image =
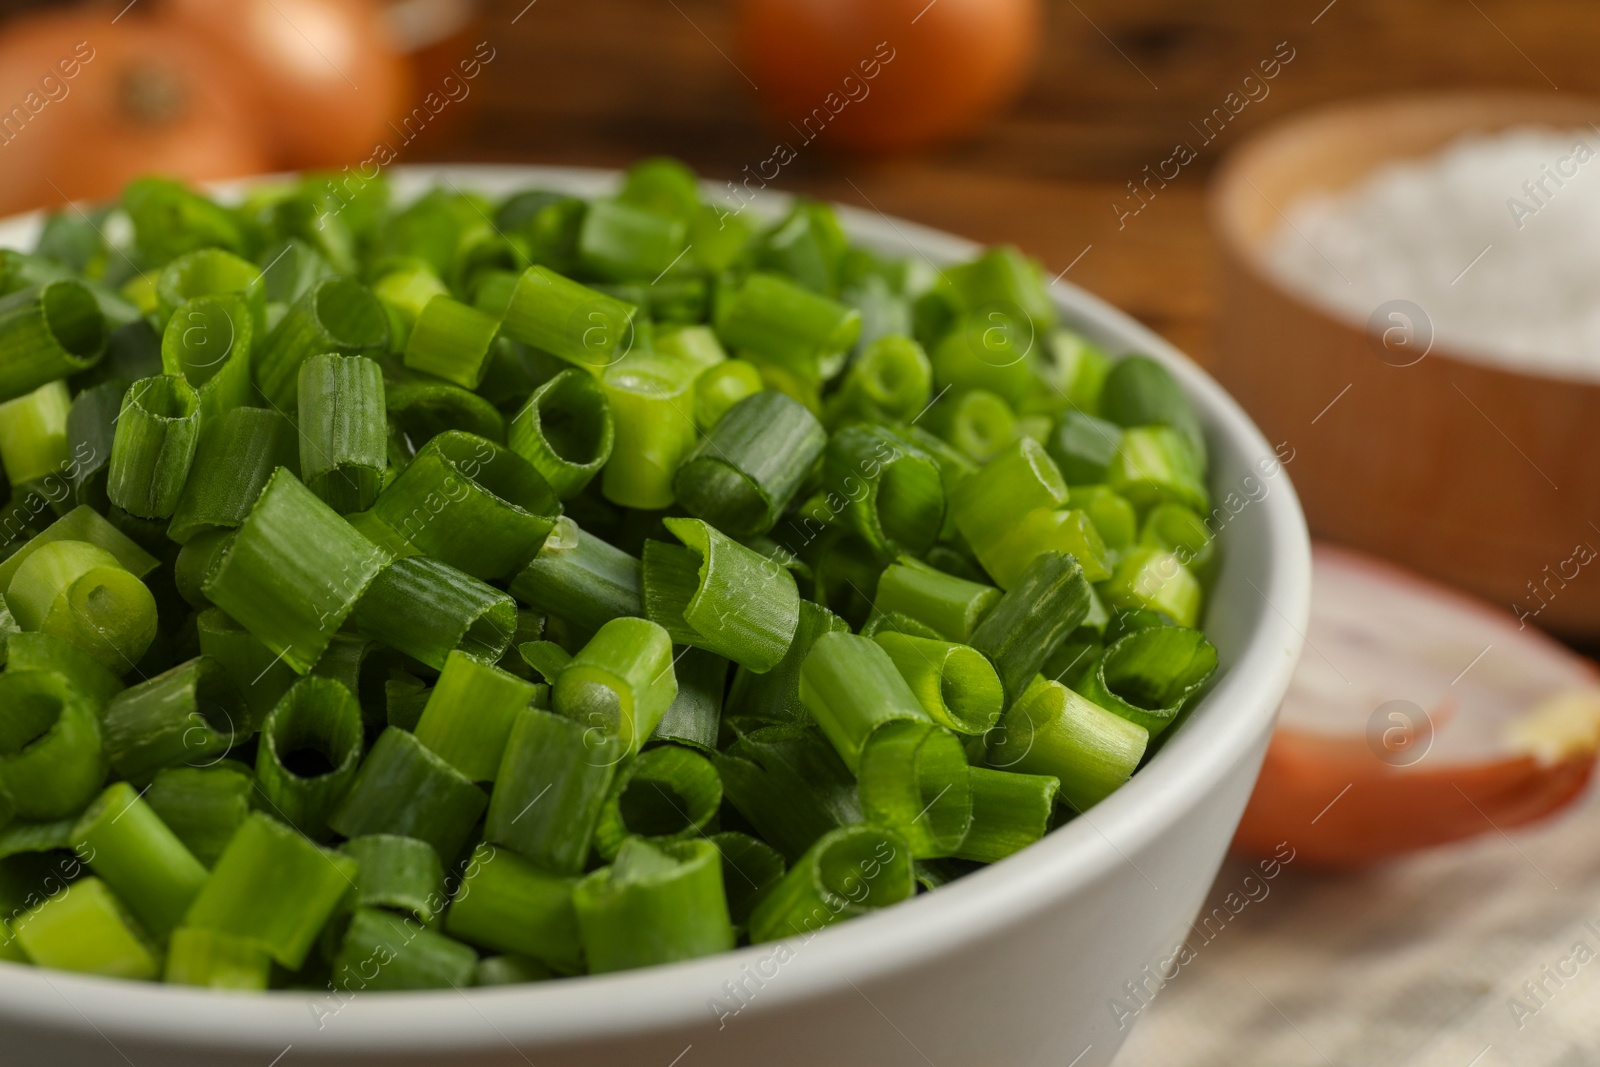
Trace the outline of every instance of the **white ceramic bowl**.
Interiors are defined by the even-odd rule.
[[[1256,777],[1275,714],[1301,647],[1309,595],[1309,548],[1303,518],[1287,474],[1261,475],[1275,451],[1215,382],[1157,336],[1082,290],[1058,283],[1053,290],[1066,320],[1114,352],[1145,351],[1171,367],[1199,414],[1211,449],[1214,494],[1246,502],[1221,534],[1223,560],[1205,625],[1222,658],[1212,689],[1142,771],[1112,797],[1033,847],[951,885],[777,950],[770,944],[661,968],[526,986],[456,992],[232,995],[78,976],[0,963],[0,1061],[31,1067],[288,1067],[350,1065],[709,1067],[713,1065],[926,1067],[1094,1067],[1111,1062],[1131,1021],[1110,1008],[1111,997],[1138,1008],[1125,983],[1155,988],[1148,976],[1185,936],[1221,861]],[[615,174],[527,167],[398,168],[393,176],[402,195],[438,182],[495,194],[535,185],[591,194],[611,187]],[[841,216],[856,239],[883,252],[944,263],[970,258],[978,247],[966,240],[858,209],[844,208]],[[37,219],[0,222],[0,247],[29,247]],[[765,192],[752,210],[780,212],[785,199]]]

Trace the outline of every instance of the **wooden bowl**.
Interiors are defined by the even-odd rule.
[[[1534,124],[1569,130],[1600,123],[1600,101],[1565,94],[1455,93],[1384,98],[1332,107],[1270,127],[1231,154],[1213,182],[1208,205],[1221,250],[1219,346],[1213,372],[1275,444],[1285,441],[1294,454],[1289,466],[1314,534],[1373,552],[1512,608],[1527,622],[1579,639],[1600,638],[1600,573],[1600,498],[1600,384],[1505,369],[1427,345],[1432,327],[1415,306],[1380,307],[1366,329],[1335,317],[1286,288],[1267,265],[1266,248],[1289,203],[1306,193],[1346,188],[1386,162],[1429,155],[1464,134]]]

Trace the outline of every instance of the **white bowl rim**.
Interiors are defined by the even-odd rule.
[[[1272,491],[1250,506],[1263,512],[1272,558],[1267,583],[1256,590],[1266,604],[1237,661],[1220,674],[1211,690],[1144,769],[1108,799],[1028,849],[935,891],[817,934],[804,948],[809,963],[749,1007],[750,1013],[783,1009],[892,972],[920,966],[1081,888],[1148,842],[1226,776],[1236,758],[1267,731],[1300,652],[1310,605],[1310,552],[1306,525],[1286,470]],[[773,946],[761,945],[668,966],[521,986],[350,997],[328,1028],[314,1035],[318,1050],[374,1053],[571,1042],[704,1024],[708,1019],[705,995],[744,965],[767,957]],[[83,976],[0,962],[0,1019],[26,1020],[29,1030],[86,1031],[174,1048],[275,1049],[304,1031],[322,995],[291,991],[230,994]],[[1123,348],[1150,354],[1172,370],[1212,434],[1227,436],[1243,455],[1272,456],[1274,451],[1251,421],[1215,381],[1168,342],[1095,296],[1057,279],[1051,292],[1068,321]],[[612,187],[620,172],[585,168],[478,164],[395,166],[389,174],[401,196],[435,185],[499,192],[535,185],[590,195]],[[942,264],[970,258],[982,245],[873,210],[837,205],[848,232],[865,243]],[[40,222],[37,214],[0,221],[0,247],[22,246]],[[763,218],[783,210],[790,197],[764,190],[752,208]],[[216,186],[224,194],[275,179],[269,176]],[[707,193],[727,200],[726,192],[708,184]]]

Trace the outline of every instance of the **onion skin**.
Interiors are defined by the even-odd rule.
[[[740,50],[757,89],[756,97],[787,137],[796,126],[794,148],[813,135],[820,147],[865,152],[899,152],[923,147],[969,133],[1011,101],[1025,83],[1036,58],[1041,20],[1039,0],[871,0],[742,0],[736,13]],[[819,107],[828,118],[825,127],[813,113]]]

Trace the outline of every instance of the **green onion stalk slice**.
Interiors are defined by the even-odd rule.
[[[1103,483],[1121,445],[1122,428],[1116,424],[1075,409],[1068,409],[1062,413],[1047,439],[1046,449],[1067,482],[1072,486]]]
[[[5,640],[5,667],[11,671],[42,671],[54,674],[100,709],[126,688],[120,677],[85,651],[59,638],[40,632],[12,632]]]
[[[862,821],[855,777],[830,743],[815,726],[790,724],[763,727],[741,734],[715,759],[729,803],[757,830],[761,837],[793,862],[822,835],[840,826]]]
[[[613,503],[629,508],[652,509],[664,508],[674,503],[673,476],[681,464],[693,453],[697,443],[697,431],[693,416],[695,367],[655,353],[638,351],[605,369],[600,380],[615,423],[615,437],[611,457],[601,474],[602,494]]]
[[[757,673],[769,672],[781,662],[792,642],[799,623],[800,598],[794,578],[787,569],[735,541],[703,521],[684,518],[666,518],[663,524],[685,547],[647,541],[644,576],[646,612],[679,643],[694,645],[716,653]]]
[[[972,811],[971,825],[955,854],[957,858],[984,863],[996,862],[1040,840],[1049,829],[1060,789],[1060,781],[1052,775],[1028,774],[975,766],[968,769]]]
[[[1074,811],[1083,812],[1119,788],[1131,775],[1145,754],[1150,735],[1143,727],[1117,715],[1056,682],[1040,679],[1007,711],[995,733],[989,737],[987,760],[991,767],[1020,774],[1052,776],[1060,781],[1060,796]]]
[[[439,296],[448,296],[450,290],[429,265],[413,260],[383,274],[372,286],[372,291],[384,306],[389,318],[392,345],[404,351],[408,344],[412,328],[430,301]]]
[[[1138,529],[1138,514],[1130,502],[1103,484],[1073,486],[1071,493],[1072,506],[1087,513],[1106,546],[1109,557],[1115,559],[1134,542]]]
[[[144,794],[145,801],[197,859],[208,868],[214,865],[239,826],[252,810],[254,780],[249,768],[231,761],[224,761],[209,767],[172,766],[157,773]]]
[[[754,909],[779,882],[787,870],[787,865],[782,855],[766,843],[747,834],[729,831],[710,835],[709,839],[718,849],[722,857],[724,890],[728,901],[730,916],[740,932],[747,928],[750,916]]]
[[[428,556],[412,556],[397,560],[379,572],[356,605],[349,622],[362,635],[381,642],[436,669],[444,669],[447,659],[461,652],[488,661],[498,660],[508,649],[516,628],[516,606],[511,597],[481,580]]]
[[[1187,440],[1203,468],[1204,440],[1192,408],[1172,374],[1162,364],[1146,356],[1134,355],[1114,362],[1105,376],[1098,398],[1099,416],[1120,426],[1130,428],[1157,426],[1170,427]]]
[[[183,545],[200,532],[211,529],[233,529],[241,525],[275,469],[282,467],[298,470],[298,453],[295,427],[286,416],[266,408],[238,407],[203,423],[193,464],[168,527],[168,537]]]
[[[458,431],[449,431],[433,437],[399,476],[380,494],[372,514],[421,552],[486,581],[512,576],[536,556],[562,510],[558,497],[532,464],[517,453],[484,438]]]
[[[1088,514],[1082,510],[1065,508],[1050,510],[1040,508],[1017,517],[1013,525],[978,553],[980,561],[1002,589],[1008,589],[1019,581],[1028,564],[1044,552],[1051,551],[1073,556],[1083,567],[1086,579],[1092,582],[1102,581],[1111,576],[1109,551]]]
[[[340,514],[364,511],[378,498],[388,463],[384,381],[379,364],[362,356],[322,353],[309,356],[300,367],[298,379],[298,419],[300,475],[308,487]]]
[[[722,879],[721,854],[713,843],[703,839],[659,844],[632,837],[623,844],[612,865],[590,874],[576,886],[573,895],[584,953],[591,973],[605,973],[690,959],[729,950],[736,944]]]
[[[156,276],[157,314],[162,325],[170,325],[170,320],[180,314],[183,307],[194,300],[223,297],[242,302],[257,333],[264,327],[267,295],[262,273],[253,263],[222,248],[206,247],[182,254],[166,264]]]
[[[1087,615],[1091,588],[1074,558],[1055,552],[1044,552],[1033,560],[1014,585],[984,618],[974,632],[970,644],[992,661],[1005,689],[1008,704],[1021,696],[1054,650]]]
[[[248,940],[212,930],[185,927],[173,931],[169,941],[162,981],[170,984],[239,992],[264,992],[269,986],[273,960],[267,952]]]
[[[551,685],[559,675],[572,661],[572,654],[556,642],[545,640],[539,640],[522,643],[519,647],[518,653],[523,662],[540,674]]]
[[[903,556],[885,570],[879,580],[874,603],[875,610],[882,614],[899,613],[929,627],[947,640],[960,643],[968,643],[977,625],[1001,599],[1001,591],[992,586],[970,581],[947,573],[911,557]]]
[[[1185,567],[1204,582],[1213,574],[1217,556],[1214,536],[1205,519],[1181,504],[1157,504],[1148,513],[1140,530],[1139,539],[1141,543],[1170,551],[1179,557]]]
[[[442,294],[433,297],[416,317],[404,348],[404,364],[412,370],[433,375],[468,389],[476,389],[482,381],[489,364],[491,345],[501,326],[497,319],[469,305]]]
[[[614,860],[625,839],[636,835],[657,844],[700,838],[716,817],[724,794],[716,768],[702,755],[676,745],[665,745],[647,750],[622,767],[601,810],[595,838],[596,850],[603,859]]]
[[[284,696],[262,726],[256,764],[257,786],[268,810],[314,840],[326,840],[331,836],[326,820],[350,788],[362,758],[362,711],[350,690],[333,679],[313,676],[300,679]]]
[[[1004,693],[999,677],[987,658],[967,645],[881,630],[872,637],[888,655],[931,719],[943,727],[965,735],[981,735],[993,727],[1000,717],[1004,702]]]
[[[642,562],[583,529],[568,517],[560,517],[537,556],[513,579],[508,588],[514,597],[531,607],[562,618],[587,631],[597,630],[611,619],[630,616],[644,617],[645,610],[642,598]]]
[[[588,857],[597,820],[625,750],[619,739],[598,729],[543,710],[526,707],[519,714],[506,745],[495,788],[490,799],[484,833],[487,839],[530,859],[542,869],[560,874],[580,874]]]
[[[899,612],[881,613],[875,611],[861,628],[860,635],[875,638],[880,634],[885,633],[937,640],[941,640],[941,635],[931,627]]]
[[[526,458],[544,477],[561,500],[569,500],[582,491],[610,459],[617,434],[609,402],[597,378],[574,368],[562,371],[538,387],[508,425],[509,448]]]
[[[220,609],[212,607],[200,611],[195,621],[199,648],[202,656],[215,660],[243,696],[243,719],[248,725],[235,732],[245,736],[263,722],[282,696],[300,675],[295,669],[283,662],[282,657]]]
[[[907,720],[925,722],[932,721],[883,648],[872,639],[843,632],[829,632],[818,638],[801,667],[799,693],[802,703],[852,771],[859,772],[862,749],[874,732],[887,723]]]
[[[60,819],[78,813],[96,795],[105,779],[108,767],[102,741],[102,730],[93,704],[53,673],[8,670],[0,676],[0,787],[10,798],[17,818],[36,821]]]
[[[863,812],[870,823],[891,828],[907,842],[914,858],[930,858],[951,855],[958,849],[970,826],[972,809],[966,753],[958,736],[931,722],[902,721],[888,723],[870,735],[860,754],[858,789]]]
[[[390,423],[405,445],[404,453],[407,460],[437,435],[452,430],[469,433],[500,443],[506,439],[506,420],[493,404],[477,394],[450,383],[413,376],[406,372],[398,373],[392,365],[386,367],[386,405]]]
[[[183,378],[198,394],[202,423],[250,402],[252,391],[250,355],[258,331],[256,321],[244,300],[232,295],[200,296],[180,306],[167,323],[161,343],[163,374]]]
[[[646,620],[620,617],[605,624],[562,672],[551,689],[554,710],[588,727],[619,738],[628,753],[638,753],[676,697],[678,688],[673,667],[672,641],[665,628]]]
[[[744,360],[730,359],[711,366],[699,373],[694,384],[694,422],[702,432],[709,433],[731,408],[746,398],[762,391],[765,387],[760,371],[755,365]]]
[[[825,633],[850,630],[847,622],[815,602],[801,599],[799,609],[799,617],[794,636],[782,660],[769,671],[759,674],[741,665],[736,673],[728,704],[741,715],[776,723],[804,723],[810,721],[810,716],[800,699],[799,682],[802,664],[816,641]]]
[[[687,241],[687,226],[685,218],[668,216],[618,200],[601,198],[591,202],[579,229],[577,247],[580,262],[587,273],[612,281],[658,281],[682,258]]]
[[[92,505],[101,511],[109,510],[106,483],[111,451],[123,396],[130,382],[121,378],[114,378],[82,389],[73,399],[67,422],[67,439],[70,455],[64,470],[60,472],[72,486],[74,503]]]
[[[658,324],[654,340],[654,347],[656,351],[693,365],[699,375],[728,361],[728,356],[710,326],[698,324]]]
[[[120,676],[133,668],[156,637],[157,617],[155,600],[146,585],[108,551],[84,540],[51,541],[28,553],[11,577],[5,591],[6,604],[21,629],[45,632],[80,648]]]
[[[1068,487],[1043,447],[1031,438],[1022,438],[986,465],[978,475],[964,480],[951,500],[951,513],[957,528],[981,561],[995,558],[993,550],[1023,516],[1037,509],[1053,510],[1067,505]]]
[[[107,324],[91,290],[79,281],[61,280],[27,287],[0,298],[0,369],[0,403],[20,397],[52,381],[86,370],[98,363],[106,351]]]
[[[376,834],[359,837],[344,843],[340,850],[358,862],[356,902],[359,907],[389,908],[409,915],[424,924],[431,925],[440,915],[446,900],[444,870],[436,851],[426,841],[389,834]]]
[[[349,838],[381,833],[412,837],[428,842],[447,864],[460,854],[488,803],[481,789],[406,730],[390,726],[378,737],[344,799],[328,821],[333,830]]]
[[[944,276],[951,296],[959,307],[967,311],[978,311],[994,306],[1004,306],[1036,323],[1041,330],[1049,330],[1055,323],[1057,315],[1043,272],[1038,263],[1025,256],[1014,246],[1004,245],[989,249],[972,261],[945,269]]]
[[[794,937],[807,938],[829,925],[907,900],[915,891],[911,851],[906,842],[891,830],[867,824],[837,828],[815,842],[754,910],[749,923],[751,941],[757,943]]]
[[[32,392],[0,404],[0,456],[8,482],[18,487],[44,481],[53,475],[65,476],[71,461],[69,450],[69,422],[72,400],[65,381],[55,381],[40,387]]]
[[[314,354],[327,353],[352,355],[381,352],[389,342],[388,320],[383,307],[371,292],[352,278],[332,277],[318,282],[291,306],[283,318],[265,338],[253,356],[255,380],[264,397],[278,409],[291,410],[296,402],[298,377],[301,365]]]
[[[532,704],[537,686],[466,653],[458,651],[450,653],[414,732],[417,739],[471,780],[492,782],[496,779],[509,737],[521,711]]]
[[[1109,467],[1106,479],[1108,486],[1143,511],[1162,503],[1177,503],[1201,513],[1209,512],[1210,504],[1204,481],[1204,463],[1194,444],[1179,431],[1165,426],[1149,426],[1128,429],[1123,432],[1119,451]]]
[[[332,962],[331,984],[348,992],[389,990],[461,989],[474,979],[479,958],[472,948],[424,926],[412,918],[381,909],[357,907]]]
[[[1145,546],[1128,550],[1119,561],[1101,590],[1107,605],[1118,609],[1155,611],[1173,620],[1180,626],[1193,627],[1198,623],[1204,600],[1204,591],[1199,581],[1176,553],[1155,546]]]
[[[773,364],[807,383],[818,384],[836,370],[840,357],[854,346],[861,332],[860,311],[804,288],[779,275],[759,272],[751,274],[742,285],[719,292],[714,315],[714,327],[727,350],[743,352],[762,362]]]
[[[945,517],[945,503],[942,474],[934,458],[905,437],[886,427],[853,423],[832,436],[827,445],[824,480],[834,493],[844,498],[844,519],[878,554],[891,559],[901,554],[920,555],[933,545]]]
[[[107,704],[103,716],[106,750],[112,767],[120,775],[139,784],[148,783],[160,769],[184,763],[206,765],[217,763],[230,746],[250,736],[255,724],[233,680],[219,662],[202,655],[124,691]]]
[[[1107,710],[1145,728],[1153,737],[1167,728],[1200,691],[1218,667],[1217,650],[1200,631],[1183,627],[1157,626],[1131,632],[1112,642],[1079,686],[1084,696]]]
[[[202,587],[205,595],[302,674],[311,670],[372,580],[389,560],[386,554],[360,534],[285,468],[279,468],[270,478],[226,553],[217,561]]]
[[[577,878],[548,871],[514,852],[485,843],[478,846],[471,856],[444,922],[449,935],[488,950],[515,953],[535,959],[562,973],[579,973],[583,966],[583,951],[574,899]]]
[[[935,384],[958,394],[979,389],[994,395],[1012,409],[1023,404],[1038,387],[1034,369],[1041,345],[1033,324],[1009,308],[994,308],[960,316],[930,352]]]
[[[675,656],[674,670],[678,685],[678,694],[663,716],[652,737],[655,741],[672,741],[709,753],[715,751],[718,741],[729,663],[725,658],[698,648],[686,648]]]
[[[338,853],[322,849],[291,828],[263,813],[254,813],[243,822],[217,862],[186,915],[185,926],[234,936],[258,947],[284,967],[295,970],[304,963],[323,928],[355,884],[357,862]]]
[[[203,583],[217,559],[226,552],[234,535],[234,531],[223,529],[209,529],[192,538],[179,550],[173,563],[173,578],[176,589],[185,602],[199,611],[212,606],[203,591]]]
[[[110,502],[141,518],[169,518],[176,508],[190,469],[199,438],[200,414],[198,394],[181,378],[165,375],[135,381],[125,395],[113,443],[107,486]]]
[[[505,309],[502,328],[505,335],[597,374],[616,363],[633,348],[635,306],[575,282],[543,266],[534,265],[521,274]]]
[[[679,467],[673,478],[673,492],[683,509],[734,537],[750,537],[768,532],[788,506],[828,442],[821,424],[804,406],[778,392],[761,392],[734,405]]]
[[[101,878],[83,878],[14,920],[15,934],[28,959],[40,967],[102,976],[149,981],[160,976],[159,956],[146,935]]]
[[[881,423],[907,422],[918,417],[928,405],[932,394],[932,371],[927,355],[917,342],[907,336],[887,335],[875,340],[856,356],[846,371],[838,391],[827,403],[828,426],[835,429],[851,420]]]
[[[75,848],[146,929],[160,941],[178,927],[209,873],[129,782],[118,782],[106,788],[77,820],[73,833]]]
[[[975,388],[941,401],[930,410],[929,427],[963,455],[980,464],[989,462],[1019,438],[1020,430],[1019,421],[1009,404],[1001,397],[985,389]]]

